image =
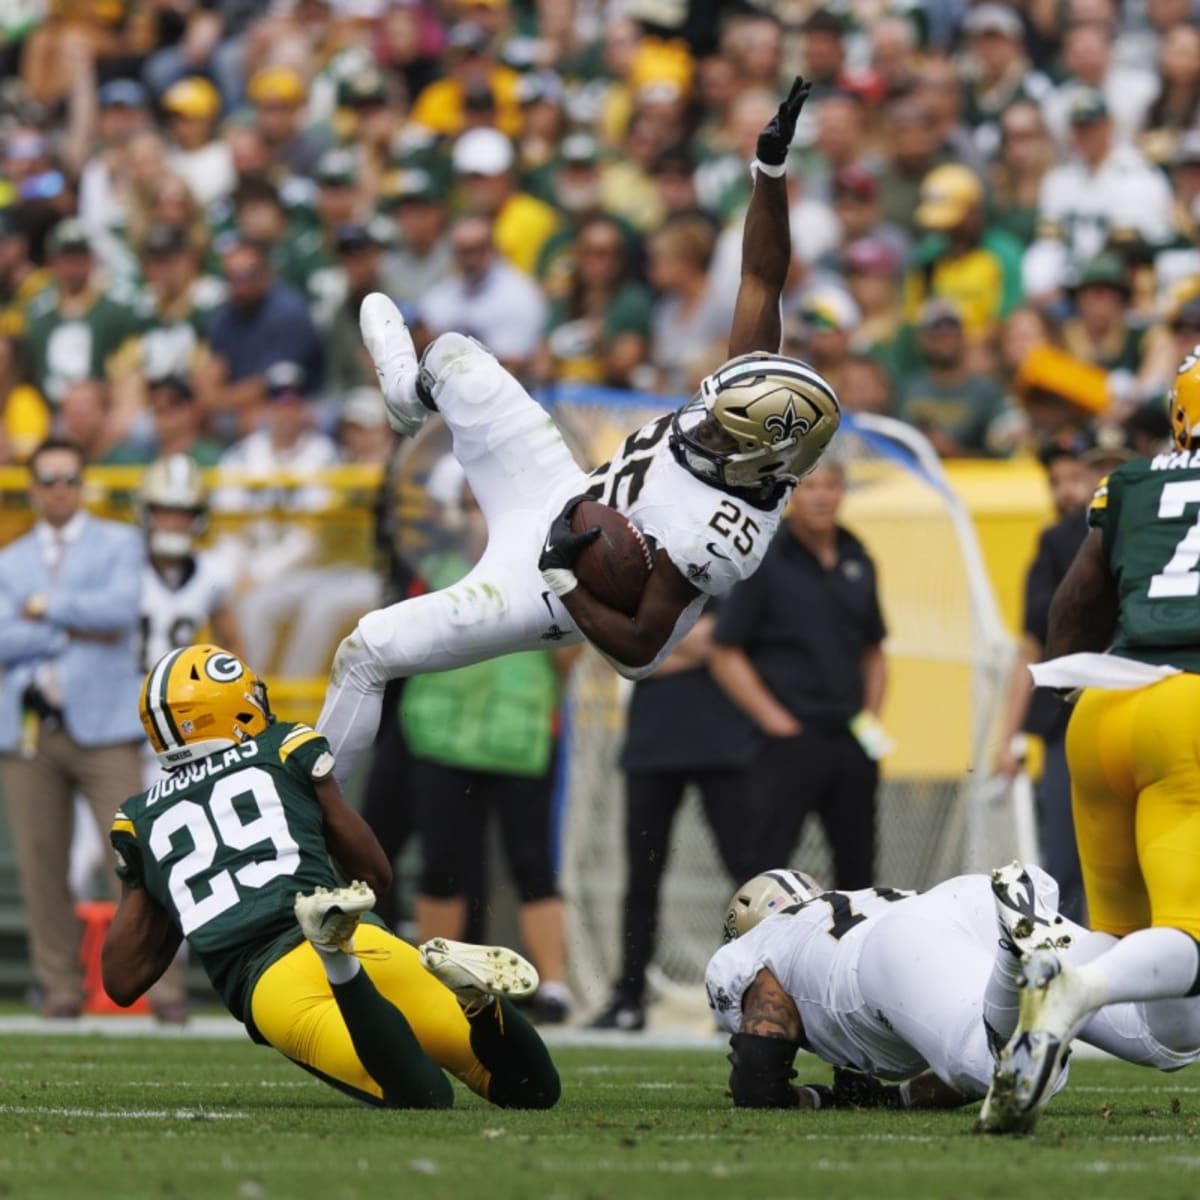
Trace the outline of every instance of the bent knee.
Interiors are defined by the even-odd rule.
[[[430,343],[421,359],[421,367],[430,377],[435,391],[445,374],[459,367],[485,360],[495,361],[494,357],[482,344],[472,337],[455,331],[449,331],[439,335]]]

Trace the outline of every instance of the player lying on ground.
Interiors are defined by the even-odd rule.
[[[727,943],[710,959],[706,980],[709,1002],[720,1025],[731,1033],[731,1091],[736,1105],[755,1107],[956,1107],[982,1098],[993,1074],[993,1049],[1008,1039],[1017,1021],[1020,956],[1038,944],[1057,944],[1068,961],[1084,961],[1110,943],[1056,914],[1058,885],[1040,869],[1015,863],[992,874],[961,875],[920,894],[883,888],[827,893],[801,872],[778,870],[755,877],[734,895],[726,922]],[[1094,1014],[1079,1036],[1128,1062],[1174,1070],[1200,1059],[1200,1002],[1183,1005],[1119,1005]],[[793,1059],[804,1048],[835,1067],[834,1090],[817,1085],[792,1086]],[[877,1079],[905,1081],[885,1087]],[[1065,1083],[1065,1068],[1053,1086]]]
[[[1066,748],[1072,783],[1073,812],[1090,922],[1107,939],[1106,952],[1081,966],[1047,952],[1034,955],[1024,969],[1025,991],[1019,1028],[998,1061],[991,1099],[991,1132],[1021,1132],[1032,1128],[1051,1091],[1049,1086],[1078,1029],[1099,1006],[1125,1001],[1165,1000],[1200,995],[1200,778],[1195,715],[1200,704],[1200,528],[1195,515],[1200,496],[1200,352],[1198,345],[1180,366],[1169,400],[1175,451],[1124,464],[1099,486],[1088,514],[1091,528],[1051,605],[1045,662],[1033,670],[1037,683],[1064,689],[1084,688],[1068,726]]]
[[[327,1083],[367,1103],[392,1107],[447,1107],[453,1100],[445,1069],[492,1103],[506,1107],[550,1108],[559,1097],[559,1080],[542,1040],[506,997],[521,997],[536,988],[536,971],[512,951],[435,939],[416,951],[369,914],[376,890],[390,885],[391,867],[366,823],[345,803],[331,775],[333,761],[324,737],[305,725],[274,721],[263,683],[237,657],[208,644],[171,651],[148,674],[141,698],[142,724],[168,775],[122,806],[111,829],[123,894],[103,948],[104,987],[118,1004],[129,1005],[159,978],[185,936],[226,1005],[256,1041],[268,1044]],[[337,872],[363,882],[341,888]]]
[[[445,333],[431,343],[418,366],[411,337],[394,305],[377,292],[364,299],[359,320],[395,430],[412,435],[435,410],[450,428],[454,450],[487,522],[488,548],[472,572],[454,587],[368,613],[338,649],[318,726],[330,741],[343,779],[378,729],[383,688],[389,679],[462,666],[490,657],[544,646],[546,640],[589,641],[633,679],[652,672],[696,621],[708,594],[721,594],[756,570],[797,478],[811,470],[839,425],[839,408],[831,386],[807,364],[780,355],[780,301],[791,255],[784,162],[809,86],[799,78],[758,141],[755,181],[744,230],[742,271],[730,336],[731,360],[705,380],[691,403],[630,435],[610,462],[587,475],[577,464],[548,415],[482,346],[459,333]],[[572,566],[593,533],[570,531],[571,512],[585,494],[621,511],[653,547],[653,567],[634,617],[606,607],[579,585]]]

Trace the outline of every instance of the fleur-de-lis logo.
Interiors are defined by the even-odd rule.
[[[806,434],[812,425],[809,421],[797,415],[793,400],[789,398],[786,408],[782,413],[775,413],[766,418],[763,424],[764,429],[770,436],[773,444],[778,444],[792,439],[797,433]]]

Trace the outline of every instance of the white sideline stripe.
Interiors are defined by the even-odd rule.
[[[249,1113],[236,1111],[187,1109],[126,1109],[114,1110],[51,1106],[18,1106],[0,1105],[0,1114],[110,1119],[170,1119],[193,1120],[237,1120],[248,1119]]]
[[[72,1020],[48,1019],[35,1015],[0,1016],[0,1035],[143,1037],[173,1040],[249,1040],[244,1027],[231,1016],[210,1016],[194,1018],[182,1026],[163,1026],[151,1016],[107,1016],[87,1015]],[[727,1048],[727,1039],[722,1035],[702,1033],[686,1027],[641,1033],[591,1031],[585,1028],[543,1028],[538,1031],[549,1046],[564,1047],[663,1050],[690,1050],[719,1051]]]

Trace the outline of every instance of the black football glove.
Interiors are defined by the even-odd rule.
[[[573,567],[582,550],[598,538],[602,532],[599,526],[593,526],[579,533],[571,530],[571,518],[576,507],[588,497],[581,495],[570,499],[550,526],[538,563],[543,578],[547,586],[560,598],[568,594],[579,585]]]
[[[799,1107],[823,1110],[837,1107],[835,1095],[832,1089],[825,1085],[816,1083],[796,1085],[795,1089],[800,1095],[801,1102]]]
[[[812,83],[797,75],[786,99],[781,103],[776,114],[767,124],[759,135],[756,147],[756,155],[759,162],[769,166],[781,166],[785,163],[794,135],[798,116],[812,89]]]
[[[863,1109],[892,1108],[902,1108],[899,1087],[885,1085],[874,1077],[850,1068],[835,1067],[833,1073],[833,1101],[835,1107],[851,1107]]]

